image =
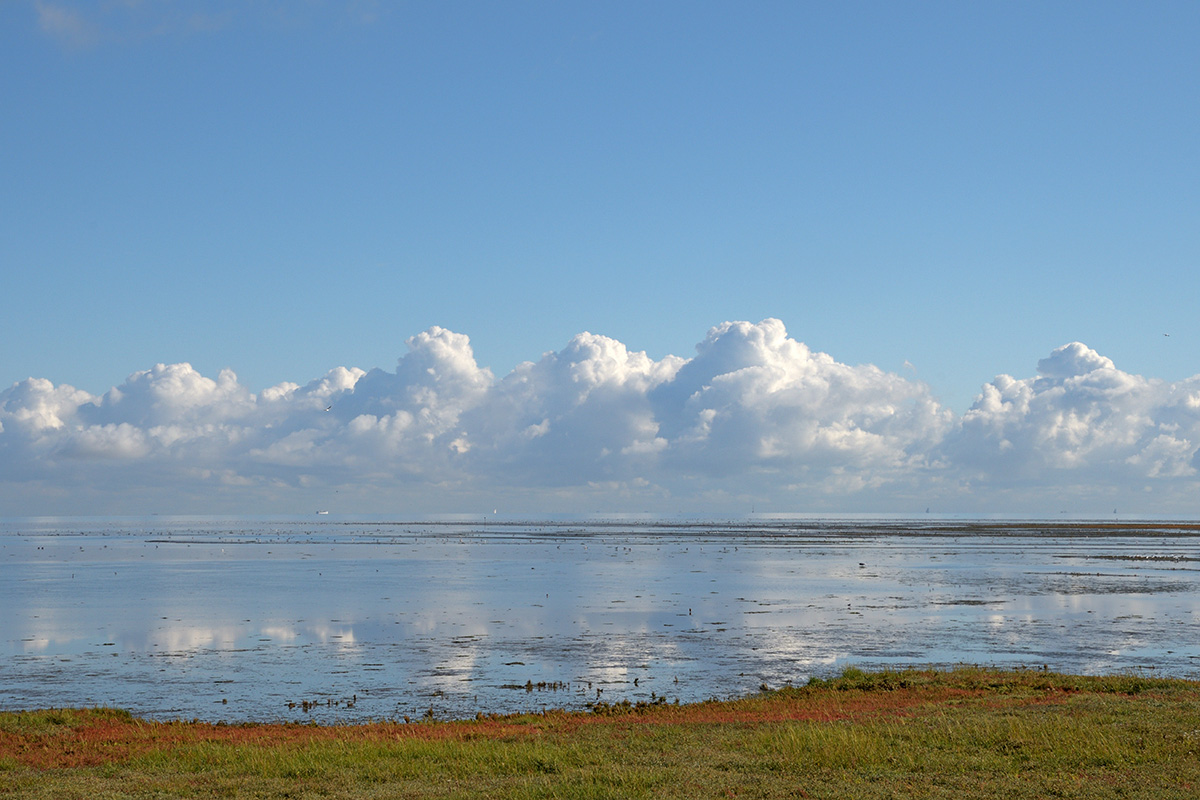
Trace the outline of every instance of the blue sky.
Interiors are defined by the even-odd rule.
[[[256,396],[285,381],[304,387],[337,366],[395,372],[411,338],[436,327],[467,337],[476,364],[500,384],[519,364],[566,352],[574,336],[590,331],[660,364],[694,358],[716,325],[779,319],[789,340],[849,368],[874,367],[921,388],[960,429],[977,396],[1000,374],[1031,382],[1056,348],[1080,341],[1124,375],[1179,387],[1197,373],[1200,140],[1200,8],[1193,3],[659,3],[79,2],[44,0],[0,4],[0,230],[5,290],[0,296],[0,387],[37,377],[99,397],[137,373],[184,362],[209,381],[230,368],[242,390]],[[25,469],[47,457],[9,443],[8,460]],[[1187,424],[1154,420],[1189,445]],[[66,479],[48,467],[45,492]],[[10,389],[7,414],[21,410]]]

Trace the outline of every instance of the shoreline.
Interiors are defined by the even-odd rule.
[[[577,707],[547,705],[539,709],[496,712],[479,711],[472,716],[443,718],[431,713],[350,721],[324,721],[316,719],[241,720],[233,719],[159,719],[141,716],[127,709],[107,706],[57,706],[21,709],[0,709],[0,717],[31,715],[81,714],[120,719],[147,726],[190,726],[200,728],[292,728],[340,730],[441,725],[468,725],[484,721],[511,721],[550,717],[580,719],[675,712],[703,707],[734,706],[767,697],[830,691],[885,692],[936,686],[951,686],[966,690],[993,690],[1002,685],[1017,686],[1027,689],[1128,693],[1137,694],[1160,688],[1192,687],[1200,694],[1200,679],[1151,674],[1153,666],[1096,675],[1054,671],[1044,667],[1021,666],[1009,667],[962,664],[946,668],[932,666],[891,668],[848,666],[830,678],[813,677],[801,685],[762,686],[756,691],[729,697],[715,697],[684,702],[661,695],[652,700],[593,701]],[[312,703],[312,708],[325,707],[327,703]]]
[[[838,798],[928,797],[1191,797],[1200,782],[1200,681],[1128,675],[1081,676],[1032,669],[1004,670],[961,666],[955,670],[845,670],[837,677],[734,699],[683,704],[613,704],[583,712],[489,715],[458,721],[375,722],[368,724],[147,722],[115,708],[0,712],[0,794],[33,798],[68,796],[284,797],[669,797],[724,796]]]

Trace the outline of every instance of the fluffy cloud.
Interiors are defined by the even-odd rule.
[[[474,408],[465,424],[465,440],[477,462],[503,480],[535,481],[558,485],[602,480],[633,479],[647,457],[657,453],[665,446],[649,400],[649,392],[671,379],[684,361],[672,356],[656,363],[643,352],[630,352],[620,341],[584,332],[574,337],[562,351],[547,353],[537,362],[524,362],[490,390],[487,400]]]
[[[871,470],[877,477],[920,466],[930,445],[938,441],[953,422],[948,412],[941,409],[924,385],[870,366],[849,366],[788,337],[782,322],[770,318],[756,325],[738,321],[715,327],[697,348],[697,356],[679,368],[676,378],[651,392],[657,414],[672,445],[671,462],[681,469],[723,475],[760,467],[786,471],[805,469]]]
[[[286,383],[252,394],[229,369],[210,379],[186,364],[159,365],[133,374],[101,397],[41,379],[22,380],[0,395],[0,493],[35,513],[53,513],[73,491],[81,511],[146,510],[135,504],[200,511],[209,503],[225,502],[224,510],[283,510],[340,496],[353,499],[356,510],[452,511],[500,497],[573,508],[694,508],[754,504],[787,509],[903,511],[928,500],[986,509],[988,498],[1020,499],[1015,490],[1036,486],[1039,503],[1054,491],[1108,497],[1115,491],[1168,489],[1183,497],[1195,493],[1200,437],[1200,377],[1172,384],[1122,372],[1108,359],[1079,343],[1064,345],[1039,362],[1034,378],[999,376],[983,387],[973,407],[959,419],[939,405],[925,384],[869,365],[848,366],[791,338],[779,320],[728,322],[711,329],[691,357],[655,360],[608,337],[586,333],[499,379],[476,363],[468,337],[436,326],[411,338],[394,371],[337,367],[305,385]]]
[[[277,434],[247,453],[254,462],[313,473],[325,471],[343,481],[365,476],[386,482],[389,476],[417,476],[426,481],[450,479],[457,476],[456,457],[463,448],[459,417],[482,402],[495,382],[490,370],[478,367],[467,337],[436,326],[408,340],[409,353],[400,359],[395,372],[336,369],[304,388],[272,393]]]
[[[1002,374],[987,385],[943,448],[953,462],[969,477],[995,484],[1070,481],[1126,482],[1195,476],[1200,430],[1200,377],[1173,384],[1121,372],[1111,361],[1076,341],[1056,349],[1037,364],[1037,377],[1020,380]]]
[[[95,403],[96,397],[68,385],[56,387],[49,381],[44,379],[31,378],[16,384],[0,395],[0,421],[9,437],[35,438],[47,431],[61,430],[71,422],[80,406]]]
[[[98,401],[80,407],[81,417],[96,423],[126,422],[145,428],[161,425],[188,425],[219,424],[247,417],[255,411],[255,400],[249,392],[239,385],[235,374],[230,369],[222,370],[216,380],[205,377],[186,363],[167,365],[159,364],[151,369],[132,373],[121,386],[113,388]]]

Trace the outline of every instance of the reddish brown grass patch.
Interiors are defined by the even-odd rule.
[[[535,715],[498,716],[459,722],[381,723],[325,726],[295,723],[229,725],[192,722],[151,722],[98,710],[79,711],[75,723],[43,732],[0,732],[0,757],[34,769],[76,768],[120,763],[147,753],[203,743],[288,748],[324,741],[365,742],[393,742],[403,740],[456,740],[518,738],[554,732],[567,733],[586,725],[632,726],[651,725],[752,725],[802,721],[824,722],[916,713],[924,706],[978,699],[992,706],[1062,703],[1070,693],[1057,688],[1033,695],[998,696],[981,687],[968,689],[929,685],[882,691],[822,691],[788,690],[726,702],[714,701],[682,706],[610,707],[609,713],[551,711]]]

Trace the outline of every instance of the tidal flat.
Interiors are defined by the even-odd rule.
[[[484,714],[588,709],[598,703],[694,702],[737,697],[832,676],[847,668],[948,668],[961,664],[1037,668],[1090,675],[1132,673],[1191,679],[1200,675],[1200,526],[1188,522],[779,519],[701,520],[648,518],[515,520],[491,517],[410,521],[325,515],[286,518],[178,517],[4,520],[0,525],[0,710],[108,705],[150,720],[358,723],[374,720],[465,719]]]

